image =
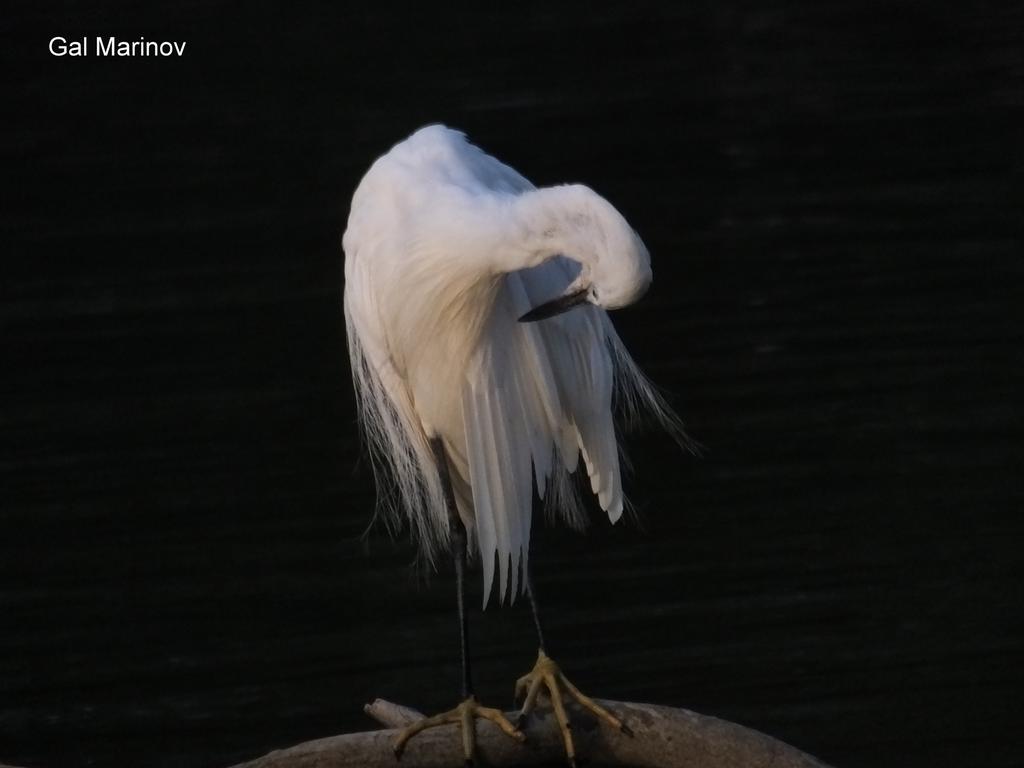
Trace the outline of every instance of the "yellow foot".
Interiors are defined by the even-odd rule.
[[[563,674],[556,663],[540,649],[537,661],[532,671],[518,680],[515,689],[515,698],[517,702],[525,693],[525,697],[517,722],[517,727],[522,728],[528,716],[533,709],[540,694],[545,689],[550,701],[564,741],[568,763],[572,766],[576,766],[575,749],[571,733],[571,726],[566,711],[563,699],[563,691],[585,709],[592,713],[596,718],[632,737],[633,733],[625,723],[595,701],[578,690]]]
[[[456,724],[461,729],[464,754],[466,766],[473,766],[475,753],[475,719],[482,718],[494,723],[509,736],[520,742],[525,741],[525,735],[510,722],[501,711],[479,705],[475,697],[470,696],[453,709],[435,716],[425,718],[405,728],[399,735],[394,746],[395,757],[400,759],[407,743],[411,738],[426,729],[447,724]]]

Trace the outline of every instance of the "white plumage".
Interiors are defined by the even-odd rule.
[[[518,173],[467,142],[462,133],[435,124],[421,129],[374,162],[355,191],[345,236],[345,312],[353,377],[362,425],[375,462],[383,509],[396,514],[403,509],[427,558],[449,544],[450,524],[429,439],[441,437],[448,456],[458,511],[481,558],[486,606],[497,566],[499,598],[518,595],[528,556],[534,486],[549,508],[571,524],[582,524],[581,506],[570,477],[582,455],[593,493],[614,524],[624,509],[618,446],[613,418],[613,396],[630,412],[643,405],[672,430],[679,424],[626,353],[604,309],[629,304],[645,291],[651,276],[646,248],[618,212],[599,195],[580,184],[538,189]],[[529,310],[572,291],[585,291],[588,303],[540,322],[518,322]]]

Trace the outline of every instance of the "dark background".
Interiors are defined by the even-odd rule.
[[[305,739],[369,727],[360,705],[380,695],[432,712],[455,703],[458,674],[451,576],[418,576],[409,544],[376,529],[363,541],[374,501],[373,480],[359,456],[341,313],[341,237],[351,194],[370,162],[422,123],[448,122],[540,184],[582,180],[613,201],[648,242],[657,279],[648,297],[614,317],[637,360],[668,394],[706,453],[694,459],[654,432],[629,438],[636,472],[628,487],[645,520],[642,529],[596,521],[586,535],[539,528],[534,556],[552,651],[582,688],[601,696],[678,705],[757,727],[842,766],[1023,765],[1021,600],[1022,276],[1023,7],[1020,3],[914,4],[835,2],[624,4],[614,11],[579,1],[526,9],[408,7],[386,1],[308,13],[281,5],[58,3],[9,6],[5,13],[2,229],[0,435],[0,758],[30,766],[220,766]],[[536,652],[527,610],[523,605],[473,616],[478,685],[483,699],[503,706]],[[52,59],[48,38],[101,35],[189,42],[183,59]]]

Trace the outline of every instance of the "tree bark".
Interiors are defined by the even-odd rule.
[[[578,755],[591,766],[631,766],[635,768],[768,768],[829,768],[826,764],[780,741],[743,726],[681,709],[653,705],[610,701],[599,702],[625,720],[635,735],[631,737],[602,725],[578,710],[572,712],[573,735]],[[234,768],[451,768],[463,765],[461,741],[454,725],[428,729],[410,741],[400,762],[391,750],[399,729],[422,716],[419,712],[379,699],[365,707],[367,713],[390,729],[336,736],[303,743],[233,767]],[[478,764],[495,768],[518,766],[565,766],[564,746],[550,707],[537,709],[524,728],[528,740],[522,745],[512,740],[487,721],[477,721]]]

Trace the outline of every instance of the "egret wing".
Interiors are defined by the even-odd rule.
[[[593,492],[613,522],[620,518],[623,508],[618,449],[612,413],[614,370],[603,310],[584,306],[564,315],[535,323],[519,323],[517,318],[530,308],[561,292],[575,276],[577,265],[566,259],[558,259],[535,268],[505,275],[487,338],[498,340],[482,346],[468,375],[463,405],[469,471],[478,542],[484,576],[485,604],[497,575],[499,599],[518,594],[520,570],[527,564],[533,500],[532,488],[573,525],[582,523],[579,503],[569,477],[582,454]]]

